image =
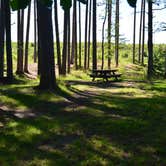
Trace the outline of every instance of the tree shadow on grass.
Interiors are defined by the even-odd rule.
[[[151,91],[156,90],[154,91],[158,91],[160,93],[161,92],[165,92],[166,94],[166,84],[165,87],[155,87],[155,86],[150,88]]]
[[[117,87],[121,88],[119,87],[125,87],[121,84],[119,83],[123,82],[121,80],[115,81],[117,80],[106,81],[108,82],[100,80],[94,81],[84,81],[80,80],[72,81],[74,80],[69,80],[67,81],[66,82],[66,86],[77,85],[85,85],[98,88],[106,88],[113,87]]]
[[[21,76],[17,77],[14,76],[12,80],[7,77],[0,78],[0,85],[6,85],[15,84],[20,85],[21,84],[25,84],[29,81],[27,77],[24,76],[26,75],[19,75]]]
[[[107,158],[108,162],[112,160],[117,162],[124,161],[117,156],[106,155],[93,147],[86,136],[86,132],[84,131],[86,127],[84,121],[88,122],[92,120],[91,122],[101,120],[91,117],[87,116],[85,120],[85,115],[80,114],[76,112],[65,112],[61,111],[53,114],[46,113],[45,115],[31,119],[24,118],[24,120],[12,115],[12,113],[3,112],[5,118],[7,117],[9,124],[6,124],[5,131],[1,130],[0,146],[6,145],[0,149],[0,163],[5,164],[11,164],[15,163],[20,164],[19,162],[22,161],[26,162],[35,160],[34,158],[38,159],[39,161],[45,159],[55,164],[55,163],[73,164],[77,164],[89,160],[89,157],[96,156],[94,155],[102,156],[102,158]],[[94,134],[100,136],[100,132],[94,130]],[[31,131],[36,130],[36,133]]]
[[[126,164],[157,165],[164,165],[166,162],[164,157],[166,153],[165,148],[166,129],[165,125],[166,121],[165,102],[165,97],[161,98],[156,96],[149,98],[130,98],[122,96],[116,96],[108,94],[104,94],[81,91],[69,86],[68,85],[68,90],[74,93],[74,96],[60,88],[55,90],[55,96],[62,96],[65,100],[56,102],[40,98],[40,96],[37,91],[35,96],[24,93],[17,89],[5,91],[1,91],[2,94],[18,101],[22,104],[27,106],[32,112],[37,114],[37,116],[31,117],[27,116],[23,117],[17,116],[16,112],[12,110],[6,111],[1,109],[0,113],[1,117],[0,120],[3,124],[3,126],[0,130],[1,135],[0,140],[0,164],[3,165],[7,164],[10,165],[14,163],[21,166],[21,161],[28,164],[32,163],[36,164],[37,163],[43,162],[47,165],[96,165],[94,164],[104,165],[104,163],[108,165]],[[73,106],[73,110],[67,111],[67,108]],[[79,109],[84,105],[84,109]],[[99,110],[99,115],[97,112]]]

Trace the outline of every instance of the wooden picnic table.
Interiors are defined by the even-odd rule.
[[[102,79],[108,81],[108,78],[112,78],[112,77],[116,79],[117,81],[119,77],[121,77],[122,74],[117,73],[118,71],[118,69],[114,69],[108,70],[110,69],[103,70],[99,69],[101,70],[96,69],[91,71],[93,72],[90,74],[90,77],[92,77],[92,81],[94,81],[96,77],[97,78],[104,78]]]

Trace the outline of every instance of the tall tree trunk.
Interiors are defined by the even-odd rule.
[[[66,26],[67,21],[68,17],[68,13],[65,9],[64,11],[64,32],[63,36],[64,34],[63,39],[63,45],[62,60],[62,74],[65,75],[66,75],[66,67],[67,53],[68,49],[67,51],[67,41],[68,43],[67,37],[68,33],[67,35],[68,30],[68,26]]]
[[[37,57],[38,57],[37,70],[38,75],[40,75],[41,71],[41,66],[42,68],[41,63],[41,34],[40,33],[42,32],[39,31],[40,25],[40,21],[38,21],[40,18],[40,14],[39,16],[40,13],[39,12],[40,8],[39,10],[39,4],[38,0],[34,0],[36,1],[36,15],[37,19],[36,17],[37,23],[37,32],[36,30],[38,38],[37,39],[37,44],[38,42],[37,49],[37,54],[38,52]]]
[[[153,75],[153,18],[152,3],[153,5],[152,0],[149,0],[148,3],[148,68],[147,75],[148,79],[151,79]]]
[[[17,38],[18,42],[17,40],[18,44],[17,42],[18,46],[17,59],[17,69],[16,74],[23,74],[23,49],[24,41],[23,43],[24,38],[23,33],[24,35],[24,9],[22,9],[18,11],[18,18],[17,16],[18,22],[18,27],[17,32],[18,30],[17,34],[18,32],[18,40]]]
[[[77,0],[73,0],[75,1],[74,4],[75,8],[74,6],[75,10],[74,9],[75,15],[74,13],[75,17],[74,19],[76,20],[74,21],[75,23],[74,27],[75,25],[75,40],[74,41],[75,49],[74,53],[75,51],[75,62],[74,60],[75,64],[75,68],[77,71],[78,67],[78,60],[77,47]]]
[[[44,5],[45,4],[42,4],[40,0],[38,0],[38,14],[39,18],[38,19],[38,29],[40,37],[40,52],[41,50],[40,57],[41,62],[40,75],[40,83],[39,87],[42,89],[53,89],[56,87],[55,76],[55,71],[54,52],[53,36],[52,17],[52,10]]]
[[[37,8],[37,4],[36,0],[34,0],[34,63],[38,62],[37,61],[37,20],[36,22],[37,18],[37,10],[36,12]]]
[[[22,9],[21,12],[21,18],[20,31],[20,45],[21,49],[20,47],[20,53],[22,58],[21,59],[21,69],[23,72],[23,59],[24,55],[23,57],[24,53],[24,9]]]
[[[92,43],[92,57],[93,55],[92,67],[93,71],[95,69],[97,69],[97,29],[96,31],[97,27],[96,10],[96,0],[93,0],[93,22],[92,20],[93,24],[93,28]]]
[[[112,0],[108,0],[108,69],[112,68],[111,67],[111,27],[112,13]]]
[[[73,16],[72,20],[73,18],[72,23],[72,41],[71,56],[71,64],[74,64],[74,62],[77,58],[76,55],[77,57],[76,52],[76,31],[77,33],[76,26],[76,0],[73,0]],[[75,63],[76,65],[77,63],[78,62]]]
[[[116,12],[115,16],[116,14],[115,18],[116,16],[115,21],[115,59],[116,67],[118,67],[119,61],[119,0],[116,0]]]
[[[20,27],[21,19],[20,21],[21,16],[21,13],[19,9],[17,12],[17,70],[16,72],[18,75],[21,71],[20,56]]]
[[[138,61],[140,64],[141,60],[141,46],[142,32],[142,25],[143,11],[143,5],[144,1],[143,3],[144,0],[141,0],[141,8],[140,19],[140,23],[139,36],[139,46],[138,57]]]
[[[104,45],[105,31],[105,24],[107,16],[107,1],[106,3],[105,12],[104,21],[103,19],[102,33],[102,60],[101,69],[105,68],[104,67]]]
[[[87,1],[86,5],[85,18],[85,39],[84,43],[85,41],[84,50],[84,70],[88,69],[87,68],[87,41],[88,27],[88,0]]]
[[[143,66],[144,64],[144,50],[145,36],[145,6],[146,2],[147,1],[143,0],[143,23],[142,27],[143,25],[142,30],[142,57],[141,62]]]
[[[68,45],[67,43],[68,47],[68,54],[67,59],[68,63],[67,72],[70,73],[70,10],[69,8],[68,15],[67,13],[68,17],[68,20],[67,18],[68,24],[67,23],[68,27]]]
[[[62,69],[61,58],[61,54],[60,45],[59,32],[58,17],[58,11],[57,0],[54,0],[54,14],[55,28],[56,40],[57,54],[57,60],[58,66],[59,74],[62,74],[62,70],[61,67]]]
[[[81,68],[81,4],[79,1],[79,68]]]
[[[87,59],[87,67],[89,70],[90,62],[90,46],[91,42],[90,44],[91,32],[91,10],[92,4],[92,0],[89,0],[89,22],[88,35],[88,46]]]
[[[28,7],[27,20],[26,38],[25,47],[25,57],[24,61],[25,59],[24,64],[24,72],[25,72],[29,73],[28,68],[28,53],[29,39],[30,26],[30,22],[31,8],[31,1]]]
[[[0,3],[0,79],[4,78],[3,77],[4,71],[4,32],[5,34],[4,27],[4,20],[5,22],[4,17],[5,17],[4,12],[5,11],[4,6],[4,0],[1,0]]]
[[[134,20],[133,33],[133,63],[135,63],[135,45],[136,31],[136,7],[134,7]]]
[[[5,27],[6,31],[6,46],[7,62],[7,78],[9,82],[11,82],[13,78],[13,73],[12,54],[11,39],[11,22],[10,11],[10,7],[9,0],[5,0],[5,19],[6,29]]]

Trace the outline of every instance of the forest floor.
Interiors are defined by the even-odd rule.
[[[0,89],[0,165],[9,165],[26,166],[33,165],[42,166],[81,165],[85,166],[104,165],[166,165],[166,101],[166,80],[150,81],[129,78],[133,71],[128,73],[127,79],[125,78],[118,82],[111,81],[107,83],[101,81],[92,82],[87,73],[78,71],[65,78],[58,78],[59,87],[54,92],[48,91],[40,91],[35,88],[39,81],[32,79],[18,79],[14,85],[2,85]],[[133,66],[126,66],[127,69]]]

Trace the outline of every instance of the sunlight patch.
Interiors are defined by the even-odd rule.
[[[104,155],[108,156],[112,157],[110,156],[115,157],[121,159],[126,158],[130,158],[131,156],[132,155],[128,152],[126,152],[121,148],[120,148],[116,145],[113,144],[107,140],[107,139],[94,136],[94,137],[91,138],[90,143],[93,148],[97,151],[101,152],[102,151]]]
[[[34,117],[36,117],[36,114],[32,112],[26,111],[24,112],[18,112],[14,114],[16,117],[21,118]]]
[[[41,130],[33,126],[25,126],[22,124],[20,124],[16,122],[11,122],[8,124],[9,130],[11,127],[11,130],[7,133],[10,134],[11,134],[19,138],[20,139],[25,140],[23,141],[27,140],[31,140],[33,137],[33,136],[41,134],[42,132]]]
[[[4,125],[1,121],[0,123],[0,128],[3,127],[4,127]]]
[[[9,127],[13,128],[18,126],[20,124],[17,122],[9,122],[8,124],[8,128]]]
[[[27,134],[28,135],[37,135],[41,134],[41,130],[38,129],[34,127],[30,126],[28,126],[27,128],[26,126],[25,135]]]
[[[156,151],[157,150],[153,147],[149,146],[144,146],[146,147],[140,147],[141,151],[145,153],[155,153]]]

